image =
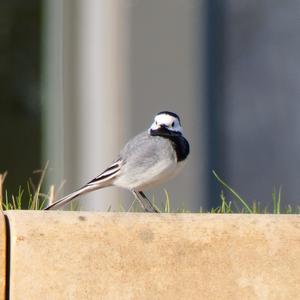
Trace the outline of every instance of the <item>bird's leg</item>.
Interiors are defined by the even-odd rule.
[[[137,192],[133,190],[132,192],[135,197],[135,198],[144,210],[146,212],[148,212],[148,209],[146,207],[144,202],[145,202],[139,193],[140,192]]]
[[[139,193],[146,202],[151,209],[152,213],[153,212],[159,213],[159,211],[146,196],[143,191],[139,191]]]
[[[142,191],[138,191],[138,192],[133,190],[132,192],[142,207],[145,211],[146,212],[154,212],[159,213],[159,212],[153,205],[150,201],[145,195]]]

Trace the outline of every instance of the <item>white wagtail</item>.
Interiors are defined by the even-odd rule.
[[[110,186],[118,186],[130,190],[146,212],[158,212],[157,210],[144,194],[143,190],[150,188],[163,182],[176,175],[181,168],[189,153],[189,142],[184,138],[179,116],[173,112],[163,111],[156,115],[150,128],[146,131],[141,133],[128,142],[120,153],[117,159],[105,170],[99,175],[78,190],[49,205],[46,210],[58,208],[66,204],[78,196],[99,189]]]

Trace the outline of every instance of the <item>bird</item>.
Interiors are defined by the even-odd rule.
[[[183,135],[183,131],[180,118],[176,113],[168,111],[162,111],[155,115],[154,120],[149,129],[137,135],[126,144],[112,164],[96,177],[74,192],[54,202],[46,207],[45,210],[51,210],[60,208],[71,201],[75,198],[86,193],[110,186],[115,186],[127,189],[132,192],[135,198],[146,212],[158,213],[158,210],[144,194],[144,190],[152,188],[174,177],[181,170],[187,159],[190,152],[190,148],[189,143]]]

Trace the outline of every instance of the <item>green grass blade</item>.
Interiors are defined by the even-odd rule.
[[[281,208],[281,203],[282,189],[280,185],[278,193],[278,197],[276,209],[277,214],[280,214]]]
[[[164,189],[164,191],[166,198],[165,203],[165,207],[164,209],[165,213],[170,213],[170,198],[168,193],[166,189]]]
[[[213,174],[216,178],[234,197],[236,199],[242,203],[242,204],[248,213],[253,213],[251,209],[243,198],[223,180],[219,177],[215,171],[213,169]]]

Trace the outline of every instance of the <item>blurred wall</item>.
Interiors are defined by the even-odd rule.
[[[300,62],[299,58],[300,50],[299,32],[300,28],[300,2],[294,1],[245,1],[231,0],[223,2],[224,10],[224,21],[223,25],[224,35],[224,65],[220,71],[223,77],[223,99],[224,105],[222,130],[224,169],[220,172],[235,189],[249,201],[255,199],[270,205],[272,202],[271,195],[274,187],[282,186],[284,204],[299,204],[299,186],[300,178],[299,169],[300,137]]]
[[[0,174],[8,170],[8,175],[5,181],[5,187],[8,191],[8,195],[17,194],[20,186],[27,190],[27,179],[32,176],[36,183],[36,175],[31,174],[33,171],[41,168],[41,127],[40,82],[40,69],[41,11],[42,1],[34,0],[27,1],[0,1],[0,119]]]
[[[52,171],[48,180],[58,186],[65,180],[64,187],[57,196],[60,197],[77,189],[98,175],[114,160],[122,144],[125,129],[124,106],[127,98],[126,91],[125,65],[126,49],[122,39],[126,36],[127,28],[123,27],[122,20],[127,17],[123,12],[121,1],[73,0],[50,0],[45,2],[45,12],[44,23],[45,37],[43,45],[44,57],[43,92],[44,134],[45,138],[44,149],[44,157],[49,159]],[[116,189],[106,189],[100,192],[95,192],[84,197],[87,201],[82,202],[82,208],[106,210],[113,204],[120,205],[120,195]]]

